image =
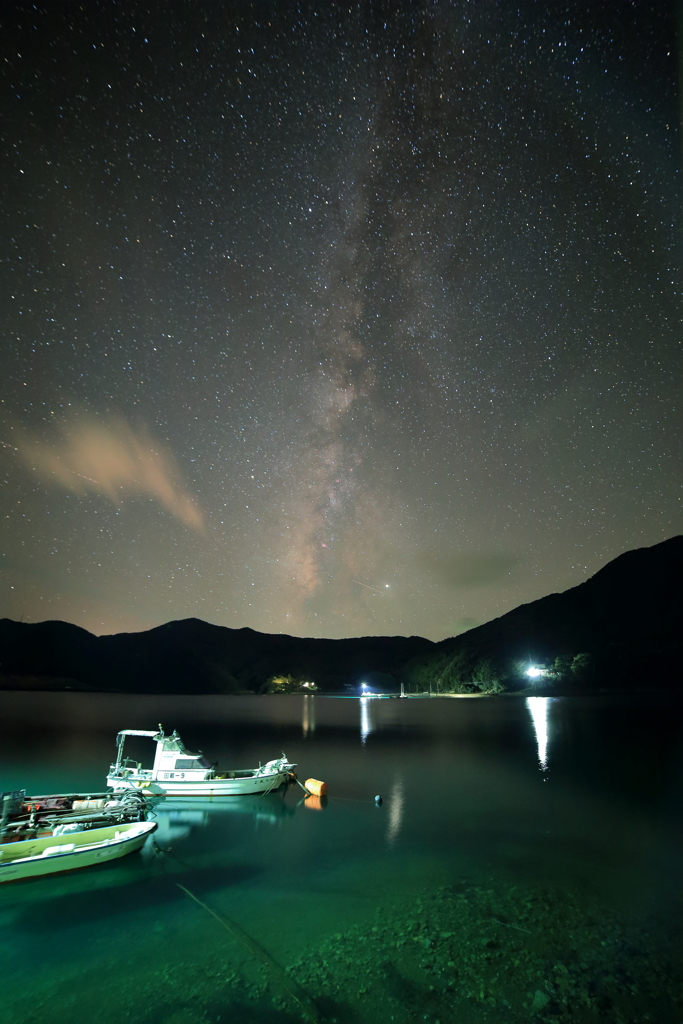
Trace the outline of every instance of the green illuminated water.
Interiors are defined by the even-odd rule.
[[[99,868],[1,887],[0,900],[3,1023],[192,1024],[296,1022],[305,1019],[351,1024],[551,1021],[678,1024],[683,1020],[681,882],[683,878],[683,730],[680,701],[658,698],[357,700],[316,697],[173,698],[0,693],[0,788],[44,792],[102,790],[118,729],[164,726],[226,768],[248,767],[284,752],[299,765],[299,775],[326,780],[332,797],[322,811],[306,806],[297,787],[266,797],[158,810],[157,848]],[[140,739],[130,753],[149,765],[154,746]]]

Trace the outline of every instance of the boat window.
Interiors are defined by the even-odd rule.
[[[204,757],[193,759],[176,759],[175,764],[175,770],[194,769],[205,769],[210,767],[210,763],[208,763]]]

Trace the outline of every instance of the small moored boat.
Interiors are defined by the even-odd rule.
[[[77,831],[66,831],[67,826],[58,826],[58,834],[0,844],[0,883],[15,881],[86,867],[116,859],[140,849],[148,837],[157,827],[156,822],[131,822]]]
[[[57,827],[68,825],[70,831],[142,820],[146,818],[146,800],[142,794],[128,791],[120,794],[104,793],[80,793],[27,796],[25,789],[0,793],[0,843],[52,835]]]
[[[293,777],[293,769],[297,766],[289,762],[285,755],[256,768],[220,772],[200,753],[188,752],[176,730],[171,736],[165,735],[161,725],[158,731],[122,730],[117,735],[117,760],[109,769],[107,785],[116,791],[134,789],[147,795],[198,796],[224,796],[262,794],[271,792]],[[151,738],[156,742],[155,760],[152,769],[143,769],[140,763],[122,757],[126,736],[143,736]]]

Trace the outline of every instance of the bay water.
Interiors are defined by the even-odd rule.
[[[306,696],[181,697],[0,693],[0,790],[26,789],[29,794],[103,790],[119,729],[177,729],[190,750],[201,750],[222,769],[253,767],[285,752],[301,777],[327,781],[329,800],[307,800],[296,784],[264,797],[161,801],[152,811],[159,828],[144,850],[112,864],[0,887],[1,1018],[5,1024],[123,1024],[253,1024],[312,1020],[350,1024],[556,1021],[679,1024],[683,1021],[683,702],[672,695],[395,699]],[[154,743],[130,738],[125,753],[151,767]]]

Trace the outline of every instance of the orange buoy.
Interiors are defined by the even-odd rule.
[[[326,782],[310,778],[312,779],[307,779],[304,785],[309,794],[319,797],[326,795],[328,791],[328,787]]]

